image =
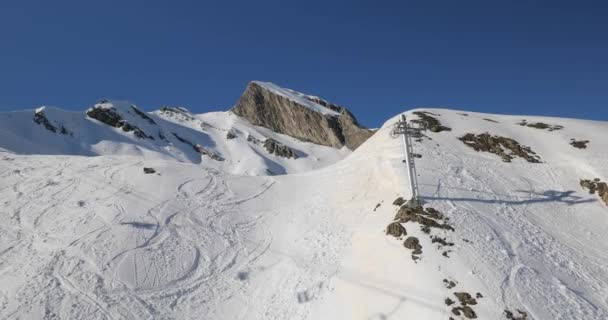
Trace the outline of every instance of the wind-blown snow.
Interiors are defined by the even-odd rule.
[[[25,155],[0,152],[0,219],[0,318],[40,318],[137,319],[160,318],[199,319],[446,319],[453,316],[443,300],[458,291],[483,294],[474,307],[479,319],[501,319],[505,309],[526,311],[531,319],[606,319],[608,315],[608,244],[605,240],[608,208],[579,186],[579,178],[607,178],[608,123],[557,118],[513,117],[432,109],[439,120],[453,131],[427,134],[430,138],[416,143],[414,150],[422,156],[418,163],[419,181],[426,204],[446,214],[456,231],[431,231],[456,243],[447,259],[415,224],[405,223],[408,234],[418,236],[423,247],[422,259],[416,264],[402,242],[383,234],[398,209],[390,203],[399,195],[407,195],[400,140],[389,135],[395,117],[346,159],[317,170],[279,176],[243,176],[192,163],[130,155],[89,157],[57,155]],[[498,156],[474,151],[456,139],[465,133],[487,132],[515,139],[535,151],[544,162],[536,165],[517,158],[511,163],[502,162]],[[564,125],[564,129],[552,132],[516,125],[522,119]],[[195,117],[213,126],[223,125],[224,114],[211,114]],[[575,149],[568,144],[571,138],[590,140],[587,150]],[[443,286],[444,277],[458,282],[452,291]],[[159,174],[143,174],[143,166],[155,168]]]

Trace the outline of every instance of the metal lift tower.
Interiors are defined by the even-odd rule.
[[[421,205],[421,201],[419,196],[417,174],[415,166],[412,137],[420,137],[426,128],[424,123],[418,120],[411,120],[408,122],[405,115],[401,115],[401,119],[396,124],[392,132],[393,135],[401,135],[402,137],[405,157],[403,161],[406,166],[408,177],[409,190],[411,191],[411,198],[407,201],[406,206],[413,208]]]

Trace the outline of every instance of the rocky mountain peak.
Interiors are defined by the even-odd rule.
[[[231,111],[255,125],[264,127],[279,133],[288,135],[300,140],[337,148],[345,147],[354,150],[372,135],[374,131],[361,127],[353,114],[344,107],[327,101],[318,97],[283,88],[268,82],[253,81],[249,83],[236,105]]]

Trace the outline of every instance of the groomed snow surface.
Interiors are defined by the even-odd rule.
[[[426,203],[448,216],[455,231],[430,231],[455,243],[448,259],[412,221],[404,224],[409,236],[418,236],[423,247],[420,261],[415,262],[401,241],[383,233],[398,209],[391,204],[398,196],[407,196],[401,141],[389,135],[396,116],[347,158],[320,169],[278,176],[246,176],[194,163],[132,155],[101,156],[21,155],[8,150],[0,153],[0,319],[446,319],[454,316],[443,301],[458,291],[482,294],[474,308],[479,319],[505,319],[504,309],[525,311],[530,319],[608,319],[608,207],[579,187],[579,178],[608,178],[608,123],[554,118],[503,116],[430,109],[451,132],[430,133],[416,145],[421,192]],[[508,164],[493,154],[476,152],[456,139],[466,133],[488,132],[511,138],[532,148],[544,163],[529,163],[518,157]],[[564,125],[563,130],[550,131],[516,125],[521,119]],[[589,140],[588,149],[576,149],[569,145],[570,138]],[[456,288],[446,289],[442,279],[455,280]],[[153,167],[157,173],[143,174],[143,167]]]

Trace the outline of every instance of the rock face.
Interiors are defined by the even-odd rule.
[[[235,107],[230,110],[236,114],[244,118],[253,124],[267,128],[279,133],[291,136],[300,140],[337,148],[345,146],[352,150],[354,150],[372,135],[373,131],[361,127],[353,115],[346,109],[316,97],[305,95],[297,92],[282,88],[270,83],[258,82],[251,82],[248,86]]]

